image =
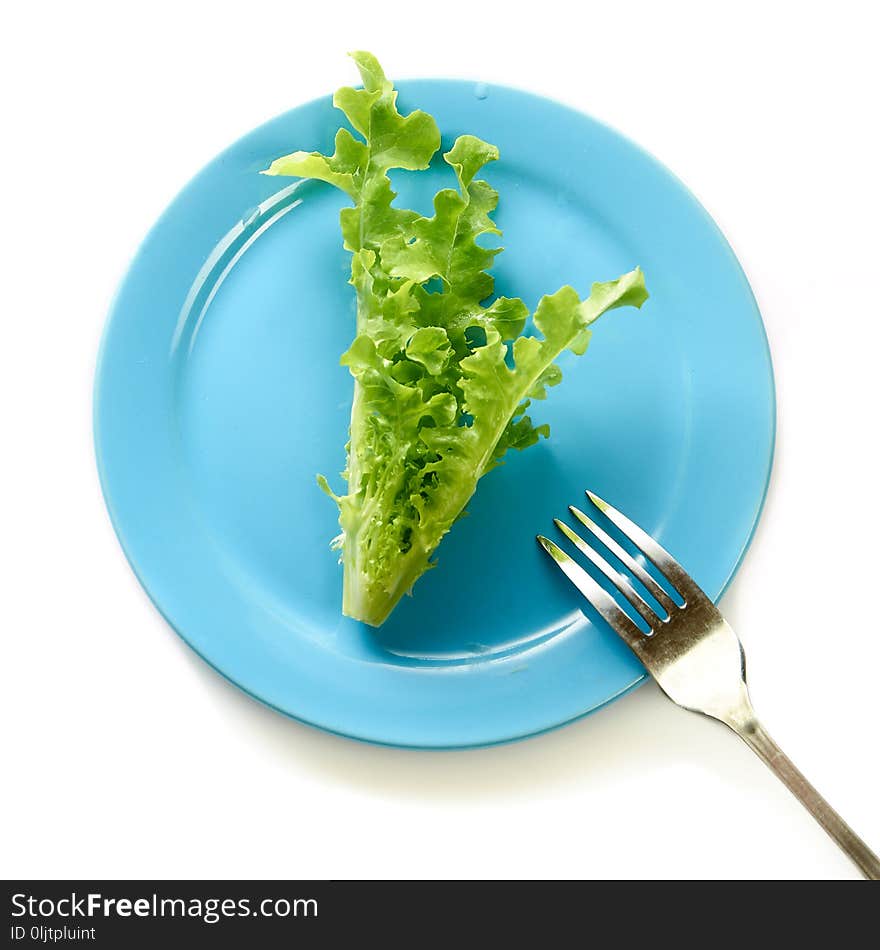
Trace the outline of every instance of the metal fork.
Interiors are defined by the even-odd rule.
[[[627,517],[590,491],[586,492],[593,504],[650,560],[680,596],[681,605],[607,532],[577,507],[569,506],[570,513],[638,579],[656,603],[650,605],[628,578],[558,518],[554,522],[562,533],[616,588],[649,626],[650,634],[645,634],[612,595],[554,542],[540,535],[536,538],[569,579],[632,650],[663,691],[676,705],[712,717],[732,729],[775,773],[868,879],[880,880],[880,860],[831,807],[774,742],[757,719],[746,687],[745,658],[739,639],[710,600],[671,555]]]

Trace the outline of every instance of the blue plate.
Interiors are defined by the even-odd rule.
[[[502,158],[485,173],[502,195],[497,216],[506,247],[495,270],[497,290],[529,303],[569,282],[585,295],[592,281],[610,279],[640,264],[652,296],[642,311],[616,310],[597,323],[588,355],[562,358],[565,380],[532,414],[552,427],[552,437],[491,473],[439,551],[439,567],[424,576],[378,632],[340,616],[341,570],[327,543],[337,532],[335,506],[315,486],[315,474],[342,470],[352,383],[338,361],[353,335],[354,303],[336,218],[346,199],[327,185],[260,176],[272,158],[299,148],[329,150],[341,117],[324,98],[262,125],[219,156],[186,187],[147,236],[118,294],[105,333],[96,381],[95,430],[100,478],[115,529],[134,570],[158,609],[193,649],[239,687],[279,711],[326,729],[373,742],[422,747],[458,747],[509,741],[568,722],[622,694],[644,679],[643,669],[613,633],[582,614],[580,598],[533,541],[589,487],[624,509],[674,553],[712,597],[720,595],[741,560],[760,513],[771,467],[775,412],[771,364],[762,322],[743,272],[720,232],[692,194],[658,162],[610,129],[559,104],[513,89],[433,80],[401,83],[401,111],[421,107],[437,117],[445,150],[459,133],[471,132],[499,145]],[[429,173],[398,173],[401,202],[428,212],[432,194],[450,178],[441,161]]]

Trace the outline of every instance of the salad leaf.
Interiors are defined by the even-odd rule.
[[[337,132],[333,155],[299,151],[273,161],[265,174],[318,179],[343,190],[354,203],[339,215],[344,245],[352,254],[350,281],[358,297],[355,340],[340,360],[355,378],[343,496],[334,494],[323,475],[317,481],[338,504],[341,533],[334,541],[343,562],[343,613],[376,626],[383,622],[399,600],[434,563],[431,558],[442,538],[462,514],[481,477],[501,462],[508,449],[524,449],[549,436],[548,425],[534,425],[526,410],[562,380],[556,360],[566,350],[583,355],[590,338],[590,324],[606,311],[628,304],[639,308],[648,297],[639,268],[613,281],[595,284],[585,301],[569,285],[541,299],[532,318],[538,335],[524,335],[529,312],[521,299],[500,297],[493,300],[494,282],[489,270],[500,249],[482,247],[479,238],[501,233],[491,218],[499,194],[477,174],[500,156],[496,147],[472,135],[461,135],[443,158],[455,173],[457,187],[438,191],[430,218],[395,206],[389,169],[425,170],[440,147],[440,133],[432,117],[418,110],[404,116],[397,110],[397,93],[371,53],[353,52],[364,88],[340,88],[333,100],[360,138],[344,127]]]

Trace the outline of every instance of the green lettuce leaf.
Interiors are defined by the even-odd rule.
[[[343,190],[354,203],[339,215],[344,245],[352,253],[351,280],[358,301],[355,338],[341,360],[355,379],[345,472],[346,494],[335,495],[322,475],[317,481],[338,505],[341,534],[332,543],[342,551],[344,614],[377,626],[383,622],[399,600],[433,564],[431,557],[442,539],[463,512],[481,477],[501,462],[509,449],[524,449],[549,436],[548,425],[534,425],[526,410],[562,380],[557,358],[567,349],[580,356],[588,346],[591,323],[606,311],[625,305],[640,307],[648,297],[639,268],[613,281],[595,284],[585,301],[568,285],[541,299],[532,318],[536,335],[523,335],[530,312],[520,299],[499,297],[490,302],[495,285],[489,270],[500,249],[480,246],[480,237],[501,235],[492,218],[499,194],[477,174],[500,155],[496,147],[471,135],[461,135],[443,158],[455,173],[457,188],[438,191],[430,218],[395,206],[389,169],[425,170],[440,146],[440,133],[432,117],[418,110],[404,116],[397,110],[397,93],[371,53],[353,52],[364,88],[340,88],[333,100],[360,138],[344,127],[337,132],[333,155],[299,151],[274,160],[265,174],[317,179]]]

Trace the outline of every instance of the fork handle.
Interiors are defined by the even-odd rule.
[[[731,724],[732,728],[749,747],[767,764],[838,845],[858,867],[868,880],[880,880],[880,859],[816,790],[769,735],[757,719],[752,717],[741,723]]]

